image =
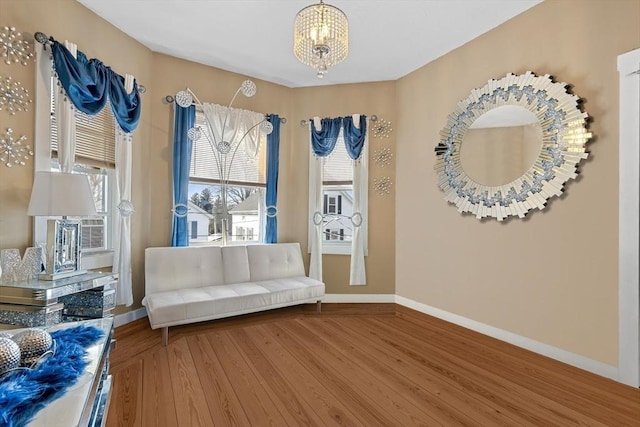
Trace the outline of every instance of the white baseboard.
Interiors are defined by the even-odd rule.
[[[147,316],[146,307],[141,307],[141,308],[121,314],[114,316],[114,327],[118,327],[131,322],[142,318]]]
[[[618,371],[617,367],[613,366],[540,342],[473,320],[403,297],[396,295],[395,299],[396,303],[469,329],[551,358],[593,373],[605,377],[618,381]]]
[[[326,294],[322,301],[326,303],[396,303],[396,298],[395,294]]]

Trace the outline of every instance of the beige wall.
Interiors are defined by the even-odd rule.
[[[617,306],[618,182],[618,95],[617,56],[640,46],[640,2],[633,0],[601,1],[547,0],[493,30],[397,81],[398,106],[396,224],[396,291],[400,296],[615,366],[617,362],[618,311]],[[575,93],[584,99],[584,108],[594,120],[590,128],[596,138],[587,146],[591,157],[581,165],[582,173],[579,179],[569,184],[563,197],[551,201],[547,210],[533,212],[524,220],[512,220],[500,223],[459,214],[454,206],[446,203],[436,184],[433,148],[439,140],[439,134],[457,101],[467,97],[471,89],[483,86],[489,79],[502,77],[510,72],[518,74],[528,71],[556,76],[557,80],[571,84]],[[417,230],[410,223],[416,211],[423,215],[425,225]]]

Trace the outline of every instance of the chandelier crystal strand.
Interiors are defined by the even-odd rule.
[[[348,23],[346,15],[339,8],[326,4],[321,0],[320,3],[308,6],[299,11],[295,18],[294,29],[294,54],[299,61],[315,69],[318,78],[323,78],[329,68],[343,61],[348,56]]]

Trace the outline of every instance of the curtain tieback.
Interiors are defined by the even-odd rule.
[[[363,218],[361,213],[359,212],[355,212],[350,218],[352,223],[355,227],[359,227],[361,226],[363,222]]]
[[[175,204],[173,210],[172,208],[173,215],[179,218],[183,218],[187,216],[188,214],[188,210],[189,210],[187,205],[182,203],[177,203],[178,204]]]
[[[278,210],[276,206],[274,205],[270,205],[266,206],[266,216],[269,217],[273,218],[277,216],[278,212]]]

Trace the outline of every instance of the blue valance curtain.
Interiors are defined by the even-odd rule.
[[[347,116],[342,119],[343,123],[343,135],[347,152],[351,159],[355,160],[359,158],[362,152],[365,143],[366,127],[366,115],[359,115],[359,127],[354,126],[353,120],[353,116]]]
[[[323,118],[321,121],[321,130],[316,129],[312,118],[310,128],[312,147],[315,155],[319,157],[326,157],[332,152],[336,144],[342,122],[342,118]]]
[[[359,115],[359,129],[354,125],[352,116],[332,118],[325,118],[321,119],[321,130],[315,128],[314,120],[310,119],[311,124],[310,129],[311,139],[311,143],[314,154],[319,157],[326,157],[332,152],[336,144],[340,130],[342,127],[346,149],[351,159],[355,160],[359,158],[362,152],[364,146],[366,131],[366,115]]]
[[[273,125],[273,131],[267,135],[267,166],[266,189],[266,220],[265,243],[277,243],[277,190],[279,167],[279,153],[280,131],[280,117],[276,114],[272,114],[266,119]]]
[[[72,103],[79,110],[88,115],[94,115],[103,109],[108,98],[114,115],[121,129],[128,134],[137,128],[141,112],[141,104],[136,81],[130,94],[126,91],[124,77],[116,73],[97,59],[87,59],[84,53],[77,51],[77,60],[65,46],[50,37],[54,67],[59,80]]]
[[[195,106],[192,105],[186,108],[181,107],[175,103],[174,136],[173,161],[173,182],[174,210],[172,232],[171,246],[189,246],[188,219],[188,195],[189,175],[192,151],[192,141],[188,136],[188,130],[194,127],[195,121]]]

